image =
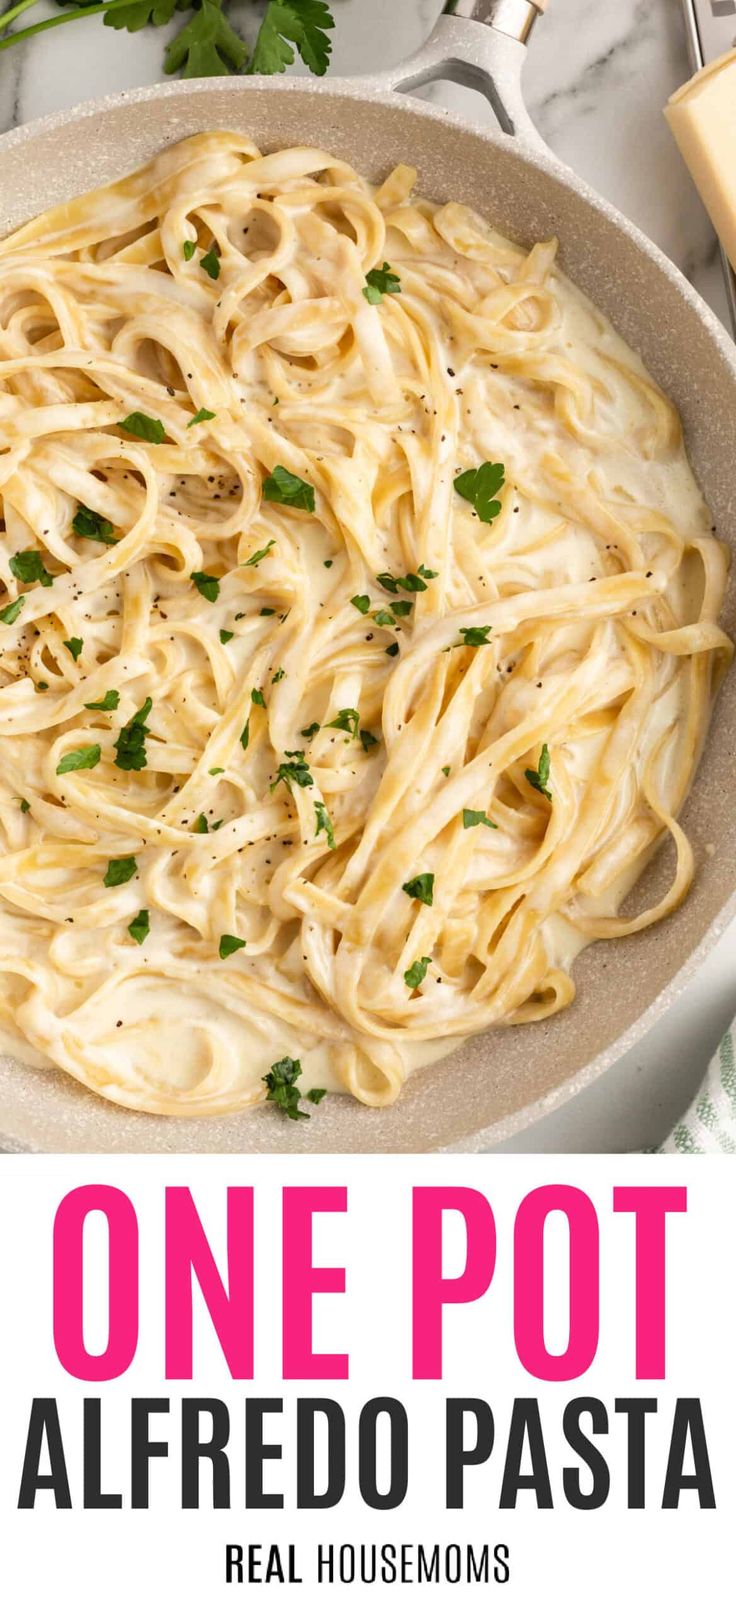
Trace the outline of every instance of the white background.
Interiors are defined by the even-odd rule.
[[[262,1610],[321,1602],[338,1609],[367,1606],[369,1593],[406,1611],[453,1606],[618,1611],[623,1597],[636,1611],[654,1601],[672,1611],[691,1611],[694,1600],[713,1611],[733,1605],[733,1521],[736,1487],[732,1449],[736,1425],[733,1356],[736,1304],[729,1232],[736,1206],[736,1175],[729,1160],[570,1158],[549,1159],[315,1159],[307,1161],[208,1159],[4,1159],[0,1171],[2,1326],[0,1332],[0,1515],[3,1603],[17,1611],[73,1606],[79,1611],[172,1605],[190,1611],[244,1605]],[[117,1383],[85,1386],[66,1377],[53,1353],[51,1322],[51,1236],[55,1209],[66,1190],[97,1179],[119,1185],[137,1205],[141,1251],[141,1323],[138,1355],[128,1374]],[[551,1386],[536,1382],[518,1365],[513,1348],[513,1220],[520,1200],[531,1188],[561,1179],[585,1189],[597,1205],[601,1231],[601,1328],[598,1358],[583,1380]],[[226,1184],[256,1186],[256,1383],[232,1384],[203,1307],[197,1310],[194,1384],[165,1383],[163,1371],[163,1191],[165,1184],[189,1184],[218,1259],[222,1256]],[[496,1217],[499,1259],[490,1292],[475,1305],[449,1311],[445,1323],[445,1381],[410,1382],[410,1186],[424,1183],[471,1184],[489,1196]],[[224,1543],[251,1539],[295,1541],[304,1575],[310,1577],[315,1541],[508,1542],[513,1572],[508,1586],[336,1588],[224,1587]],[[315,1299],[315,1347],[351,1354],[350,1383],[282,1384],[280,1370],[280,1199],[282,1184],[347,1184],[349,1214],[325,1217],[316,1237],[314,1261],[347,1265],[347,1294]],[[688,1184],[689,1213],[670,1216],[668,1234],[668,1373],[666,1383],[636,1383],[634,1372],[634,1226],[631,1214],[612,1214],[612,1187],[630,1183]],[[126,1436],[131,1396],[171,1396],[168,1430],[174,1458],[154,1462],[150,1512],[83,1512],[79,1503],[81,1402],[85,1394],[103,1398],[103,1482],[127,1492],[129,1452]],[[293,1402],[298,1393],[340,1399],[349,1418],[347,1494],[338,1510],[297,1514],[293,1507]],[[209,1511],[206,1469],[200,1512],[179,1511],[175,1412],[181,1394],[226,1398],[232,1411],[233,1511]],[[354,1429],[362,1402],[381,1393],[403,1398],[410,1417],[410,1488],[402,1510],[384,1515],[368,1511],[358,1497]],[[561,1467],[574,1462],[560,1437],[561,1407],[582,1393],[605,1400],[613,1429],[602,1441],[612,1470],[611,1496],[602,1510],[586,1514],[569,1509],[562,1494]],[[540,1514],[528,1493],[514,1511],[497,1511],[504,1435],[513,1396],[539,1396],[555,1500],[554,1511]],[[30,1401],[33,1395],[58,1397],[75,1510],[57,1513],[46,1495],[31,1513],[15,1510]],[[701,1396],[719,1509],[702,1513],[689,1493],[678,1511],[659,1510],[672,1404],[677,1396]],[[274,1466],[272,1485],[288,1496],[284,1512],[243,1511],[239,1404],[246,1392],[284,1398],[284,1464]],[[467,1509],[447,1514],[444,1509],[443,1425],[445,1395],[486,1397],[495,1409],[498,1442],[490,1463],[467,1476]],[[615,1396],[657,1396],[660,1412],[648,1419],[648,1509],[626,1512],[624,1423],[612,1410]],[[567,1297],[565,1237],[548,1233],[548,1347],[564,1347]],[[448,1274],[456,1273],[463,1256],[462,1241],[448,1243]],[[103,1293],[103,1264],[89,1264],[96,1294]]]

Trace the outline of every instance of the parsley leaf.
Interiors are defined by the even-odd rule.
[[[199,834],[209,834],[209,825],[206,817],[204,813],[200,813],[194,821],[192,825],[192,832]]]
[[[384,262],[382,269],[376,268],[370,271],[366,276],[366,284],[362,292],[368,302],[375,305],[382,302],[384,295],[398,295],[402,289],[400,279],[391,269],[388,263]]]
[[[545,742],[541,749],[538,769],[525,769],[525,777],[532,787],[546,797],[548,801],[552,801],[552,795],[547,786],[550,778],[551,762],[548,746]]]
[[[497,829],[498,825],[491,821],[485,813],[481,810],[474,810],[465,808],[462,813],[463,821],[463,829],[469,829],[478,825],[484,825],[493,829]]]
[[[186,429],[189,429],[202,423],[213,420],[216,416],[215,412],[210,411],[205,408],[200,408],[192,417],[188,422]]]
[[[328,69],[332,46],[326,32],[334,27],[334,20],[325,0],[270,0],[256,42],[248,72],[268,74],[281,73],[295,61],[295,54],[289,41],[295,45],[304,64],[317,76],[323,76]]]
[[[46,570],[41,553],[37,550],[29,549],[14,554],[9,561],[11,573],[22,583],[40,582],[43,587],[51,587],[55,578]]]
[[[220,629],[219,634],[219,638],[222,645],[226,645],[234,637],[234,633],[230,630],[224,629]]]
[[[195,254],[196,248],[196,242],[186,238],[183,243],[182,250],[185,261],[191,261]]]
[[[150,23],[156,27],[163,26],[170,21],[176,9],[181,9],[181,0],[131,0],[131,4],[108,12],[104,18],[104,26],[135,33]]]
[[[191,574],[191,579],[202,596],[210,603],[215,603],[219,597],[220,587],[219,579],[207,573],[197,572]]]
[[[492,630],[491,625],[479,627],[464,627],[459,629],[463,643],[455,646],[475,647],[487,646],[489,642],[489,636]]]
[[[126,725],[121,730],[115,743],[116,757],[116,765],[123,770],[143,770],[147,765],[145,741],[150,731],[146,724],[152,708],[152,701],[149,697]]]
[[[501,511],[502,505],[494,496],[504,487],[505,477],[505,465],[486,462],[476,468],[468,470],[457,477],[454,482],[455,488],[462,498],[471,503],[481,521],[490,524]]]
[[[353,738],[357,737],[360,718],[357,710],[348,708],[340,710],[336,719],[323,725],[327,728],[346,732]]]
[[[113,711],[117,709],[119,705],[120,696],[118,690],[113,689],[106,692],[103,698],[98,701],[86,703],[84,708],[91,710],[108,711]]]
[[[350,600],[351,604],[363,615],[367,614],[370,609],[370,599],[367,594],[353,596]]]
[[[130,855],[123,857],[110,859],[103,881],[105,887],[110,888],[117,887],[130,881],[138,873],[136,856]]]
[[[123,420],[118,422],[119,428],[123,429],[136,438],[154,444],[163,443],[166,433],[165,427],[160,419],[151,417],[139,411],[134,411]]]
[[[277,465],[272,474],[266,477],[263,484],[263,500],[291,507],[303,509],[311,513],[315,513],[315,489],[307,482],[289,472],[284,466]]]
[[[433,899],[435,875],[431,873],[422,873],[402,885],[402,889],[410,898],[418,900],[428,906],[433,906]]]
[[[317,837],[322,832],[326,833],[327,845],[330,850],[334,850],[336,845],[332,823],[325,806],[323,802],[315,802],[316,832]]]
[[[275,539],[271,539],[263,548],[253,553],[243,564],[247,567],[254,567],[258,566],[262,559],[268,555],[270,551],[275,545]]]
[[[360,740],[363,748],[366,753],[372,748],[377,746],[379,741],[370,731],[361,729],[359,733]]]
[[[274,792],[280,782],[284,782],[291,793],[294,785],[304,788],[312,786],[314,781],[305,759],[303,751],[286,752],[288,759],[279,765],[276,777],[270,786],[270,793]]]
[[[393,657],[397,656],[399,653],[399,646],[397,642],[394,642],[387,646],[385,652],[388,656]]]
[[[79,536],[111,546],[118,542],[113,533],[114,529],[112,523],[97,513],[90,510],[84,505],[80,505],[72,522],[72,529]]]
[[[255,705],[265,709],[265,697],[260,689],[255,688],[251,690],[251,702]]]
[[[219,955],[221,960],[225,960],[233,954],[246,946],[246,941],[235,936],[224,934],[220,937],[219,948]]]
[[[203,255],[200,261],[200,266],[214,282],[218,280],[221,272],[221,267],[218,249],[213,246],[207,253]]]
[[[427,970],[431,963],[431,957],[424,956],[413,963],[409,969],[404,972],[404,980],[408,988],[411,990],[417,989],[425,979]]]
[[[286,672],[283,667],[279,667],[271,680],[273,684],[277,684],[286,677]]]
[[[94,768],[99,762],[101,758],[100,744],[92,744],[69,752],[62,757],[56,769],[56,775],[62,775],[74,771]]]
[[[169,75],[181,69],[183,78],[219,76],[241,71],[247,59],[247,49],[221,9],[221,0],[201,0],[201,5],[193,12],[189,21],[168,45],[164,59],[164,71]]]
[[[25,595],[18,598],[7,605],[0,611],[0,622],[10,625],[14,624],[18,617],[25,603]]]
[[[286,1056],[273,1064],[263,1081],[267,1089],[267,1101],[274,1102],[282,1111],[286,1117],[292,1120],[309,1119],[310,1115],[300,1108],[301,1093],[296,1083],[303,1073],[300,1061]],[[327,1093],[323,1089],[315,1088],[309,1091],[304,1099],[317,1106]]]
[[[320,729],[320,724],[315,721],[306,728],[301,730],[301,735],[307,739],[311,739]]]
[[[250,741],[250,723],[248,719],[240,735],[240,743],[244,751],[248,749]]]
[[[409,573],[402,577],[395,577],[390,573],[382,573],[375,578],[381,586],[390,593],[395,594],[399,588],[407,592],[416,593],[427,591],[427,580],[435,579],[438,573],[420,565],[417,573]],[[406,613],[405,608],[400,607],[399,613]]]
[[[150,931],[150,918],[148,909],[141,909],[137,915],[128,926],[128,932],[138,945],[143,944]]]
[[[80,638],[74,637],[69,640],[63,640],[64,646],[67,647],[74,661],[77,661],[82,651],[84,641]]]

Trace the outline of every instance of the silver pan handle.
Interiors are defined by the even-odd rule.
[[[454,0],[449,1],[446,11],[439,19],[427,43],[409,60],[373,78],[374,87],[407,93],[445,79],[481,92],[491,107],[502,131],[519,138],[538,149],[548,150],[527,112],[521,89],[521,77],[527,42],[537,19],[546,6],[548,0]]]

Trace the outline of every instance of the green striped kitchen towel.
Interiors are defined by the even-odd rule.
[[[663,1153],[699,1154],[712,1153],[736,1153],[736,1022],[725,1035],[709,1065],[706,1078],[698,1094],[688,1110],[659,1150]]]

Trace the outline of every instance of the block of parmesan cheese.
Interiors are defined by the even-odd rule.
[[[705,67],[671,97],[665,112],[670,126],[732,265],[736,268],[736,48]]]

